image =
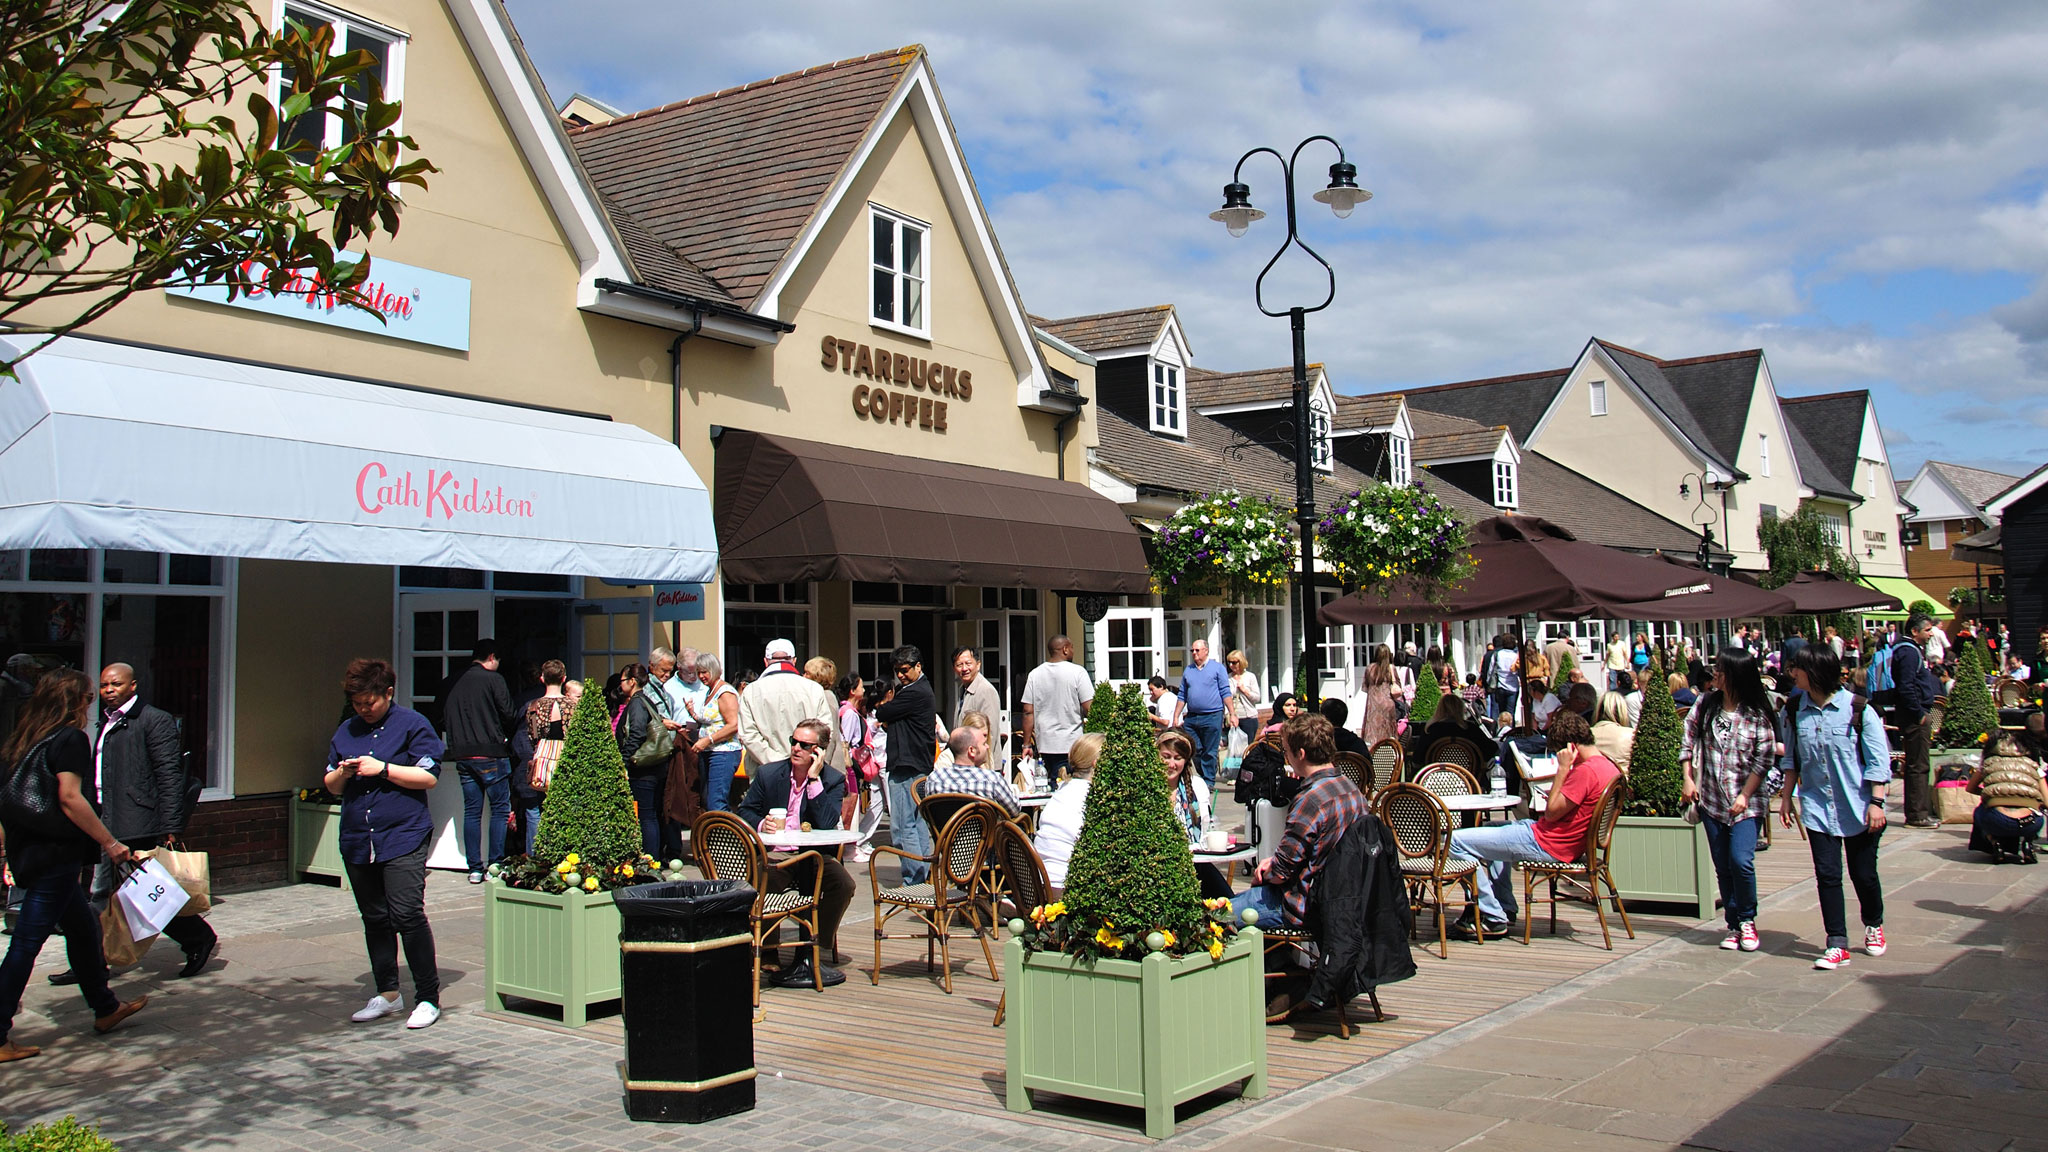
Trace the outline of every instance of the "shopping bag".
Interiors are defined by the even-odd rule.
[[[1969,792],[1963,787],[1937,785],[1933,790],[1935,814],[1942,824],[1972,824],[1974,819],[1974,812],[1981,800],[1980,795]]]
[[[188,896],[179,881],[156,859],[146,858],[123,879],[116,892],[115,901],[125,911],[130,932],[140,939],[158,935],[188,901]]]
[[[109,902],[101,917],[103,953],[110,968],[123,968],[140,962],[157,938],[154,934],[138,942],[130,931],[127,918],[121,907],[120,901]]]
[[[178,916],[201,916],[210,910],[210,860],[205,852],[189,852],[168,848],[159,848],[140,855],[159,860],[189,896],[186,905],[178,912]]]

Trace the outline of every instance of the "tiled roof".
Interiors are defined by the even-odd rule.
[[[1660,549],[1682,555],[1692,555],[1698,544],[1698,531],[1664,517],[1616,492],[1591,480],[1537,452],[1524,449],[1519,470],[1519,512],[1543,517],[1573,532],[1578,538],[1609,546],[1643,551]]]
[[[1571,370],[1557,370],[1444,384],[1428,387],[1402,389],[1412,416],[1417,411],[1438,412],[1488,426],[1502,424],[1510,428],[1518,442],[1525,442],[1538,421],[1551,404]]]
[[[1293,366],[1235,372],[1219,372],[1196,368],[1187,369],[1187,380],[1190,402],[1197,408],[1238,404],[1282,402],[1291,404],[1293,384]],[[1323,367],[1319,362],[1307,365],[1310,388],[1314,387],[1316,377]]]
[[[730,298],[747,305],[756,298],[923,49],[913,46],[813,68],[678,102],[572,131],[569,136],[590,178],[615,216],[631,220],[617,225],[643,279],[652,286],[701,296],[708,280]],[[673,261],[648,247],[669,249]],[[702,278],[687,274],[693,265]]]
[[[1819,396],[1780,399],[1780,406],[1791,433],[1803,480],[1819,493],[1856,498],[1854,484],[1869,393],[1860,390]]]
[[[1098,411],[1100,438],[1096,462],[1128,482],[1171,492],[1197,492],[1232,487],[1292,506],[1294,498],[1294,461],[1263,444],[1242,438],[1221,422],[1192,413],[1185,440],[1154,435],[1107,407]],[[1332,473],[1315,473],[1316,497],[1319,507],[1373,482],[1369,476],[1339,462]]]
[[[1339,430],[1359,428],[1377,429],[1391,427],[1402,407],[1403,395],[1398,393],[1364,396],[1337,395],[1332,428]]]
[[[1417,436],[1412,449],[1414,462],[1425,466],[1432,462],[1465,459],[1475,457],[1490,457],[1497,450],[1506,431],[1504,427],[1486,428],[1475,427],[1468,430],[1456,431]]]
[[[2020,477],[1949,463],[1929,460],[1926,464],[1927,468],[1936,473],[1962,496],[1980,509],[1993,498],[2019,481]]]
[[[1762,350],[1751,350],[1678,360],[1665,361],[1602,339],[1597,342],[1660,411],[1724,471],[1733,475]]]
[[[600,195],[600,200],[632,262],[636,273],[645,283],[689,295],[731,304],[738,304],[725,288],[692,262],[648,233],[635,217],[621,209],[607,197]]]
[[[1156,306],[1050,320],[1033,316],[1030,322],[1051,334],[1090,353],[1142,345],[1150,347],[1174,310],[1171,304]]]

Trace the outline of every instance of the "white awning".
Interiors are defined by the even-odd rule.
[[[0,381],[0,548],[98,547],[322,562],[430,566],[591,576],[638,581],[709,581],[718,558],[708,490],[676,447],[633,425],[172,352],[67,337],[24,361],[17,381]]]

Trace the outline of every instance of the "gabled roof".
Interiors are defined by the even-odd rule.
[[[1681,525],[1537,452],[1524,449],[1519,468],[1519,513],[1541,517],[1573,532],[1578,538],[1609,546],[1640,551],[1660,550],[1680,555],[1692,555],[1698,546],[1699,530]]]
[[[1294,497],[1294,464],[1292,459],[1259,442],[1248,440],[1220,421],[1191,412],[1185,439],[1157,436],[1110,408],[1098,409],[1099,439],[1094,464],[1130,484],[1166,493],[1209,491],[1228,486],[1292,507]],[[1340,460],[1329,473],[1314,472],[1316,499],[1320,507],[1377,481]],[[1447,485],[1433,487],[1452,507],[1469,516],[1491,515],[1492,510],[1476,503]]]
[[[1854,485],[1869,398],[1868,391],[1860,390],[1807,397],[1780,397],[1780,406],[1793,439],[1802,480],[1819,493],[1858,498]]]
[[[1924,467],[1950,487],[1956,495],[1969,504],[1980,509],[1998,495],[2018,481],[2020,477],[1944,462],[1929,460]]]
[[[1571,372],[1567,369],[1489,378],[1402,390],[1411,411],[1430,411],[1458,417],[1486,426],[1504,424],[1513,432],[1518,442],[1525,442]]]
[[[1215,406],[1292,402],[1293,368],[1289,366],[1234,372],[1220,372],[1190,367],[1186,375],[1190,401],[1197,409]],[[1324,366],[1319,362],[1306,365],[1311,389]]]
[[[632,218],[644,235],[700,270],[731,299],[749,305],[761,293],[893,97],[902,78],[924,54],[913,46],[825,65],[657,107],[573,131],[569,136],[587,173],[616,214]],[[671,263],[636,268],[650,286],[695,294],[704,288],[663,281],[678,274]]]
[[[1728,476],[1740,473],[1735,466],[1762,355],[1761,349],[1755,349],[1668,361],[1597,338],[1595,342],[1674,426]]]
[[[1091,353],[1138,346],[1151,346],[1172,317],[1174,308],[1170,303],[1156,306],[1050,320],[1033,316],[1031,322],[1048,333]]]
[[[1394,425],[1403,406],[1404,394],[1391,393],[1366,396],[1336,395],[1336,408],[1332,423],[1333,429],[1340,431],[1356,429],[1385,429]]]
[[[2003,513],[2014,504],[2040,490],[2044,485],[2048,485],[2048,465],[2043,465],[2024,477],[2016,480],[1984,503],[1984,511],[1990,518],[2002,521]]]
[[[1412,452],[1414,463],[1424,466],[1437,462],[1493,456],[1509,433],[1505,426],[1484,427],[1473,422],[1436,413],[1415,413],[1412,418],[1417,433]]]

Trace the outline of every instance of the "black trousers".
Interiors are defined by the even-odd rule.
[[[430,837],[410,853],[374,863],[345,865],[364,927],[366,946],[377,991],[382,994],[399,990],[398,951],[401,940],[414,980],[414,1003],[438,1003],[440,986],[433,936],[424,909],[424,889]]]
[[[819,943],[825,962],[829,964],[836,950],[839,926],[856,890],[855,882],[843,864],[832,855],[822,855],[823,874],[820,890]],[[769,867],[763,873],[764,888],[771,893],[810,889],[818,866],[808,863],[794,868]],[[770,853],[770,864],[789,859],[788,854]]]
[[[1829,947],[1846,947],[1848,943],[1843,878],[1845,856],[1849,878],[1858,896],[1862,922],[1867,926],[1882,926],[1884,919],[1883,897],[1878,874],[1878,845],[1884,830],[1839,838],[1808,828],[1807,836],[1816,876],[1819,898]]]
[[[1930,772],[1930,744],[1932,733],[1932,717],[1928,714],[1915,723],[1900,725],[1903,760],[1903,805],[1905,818],[1909,823],[1926,821],[1933,818]]]

